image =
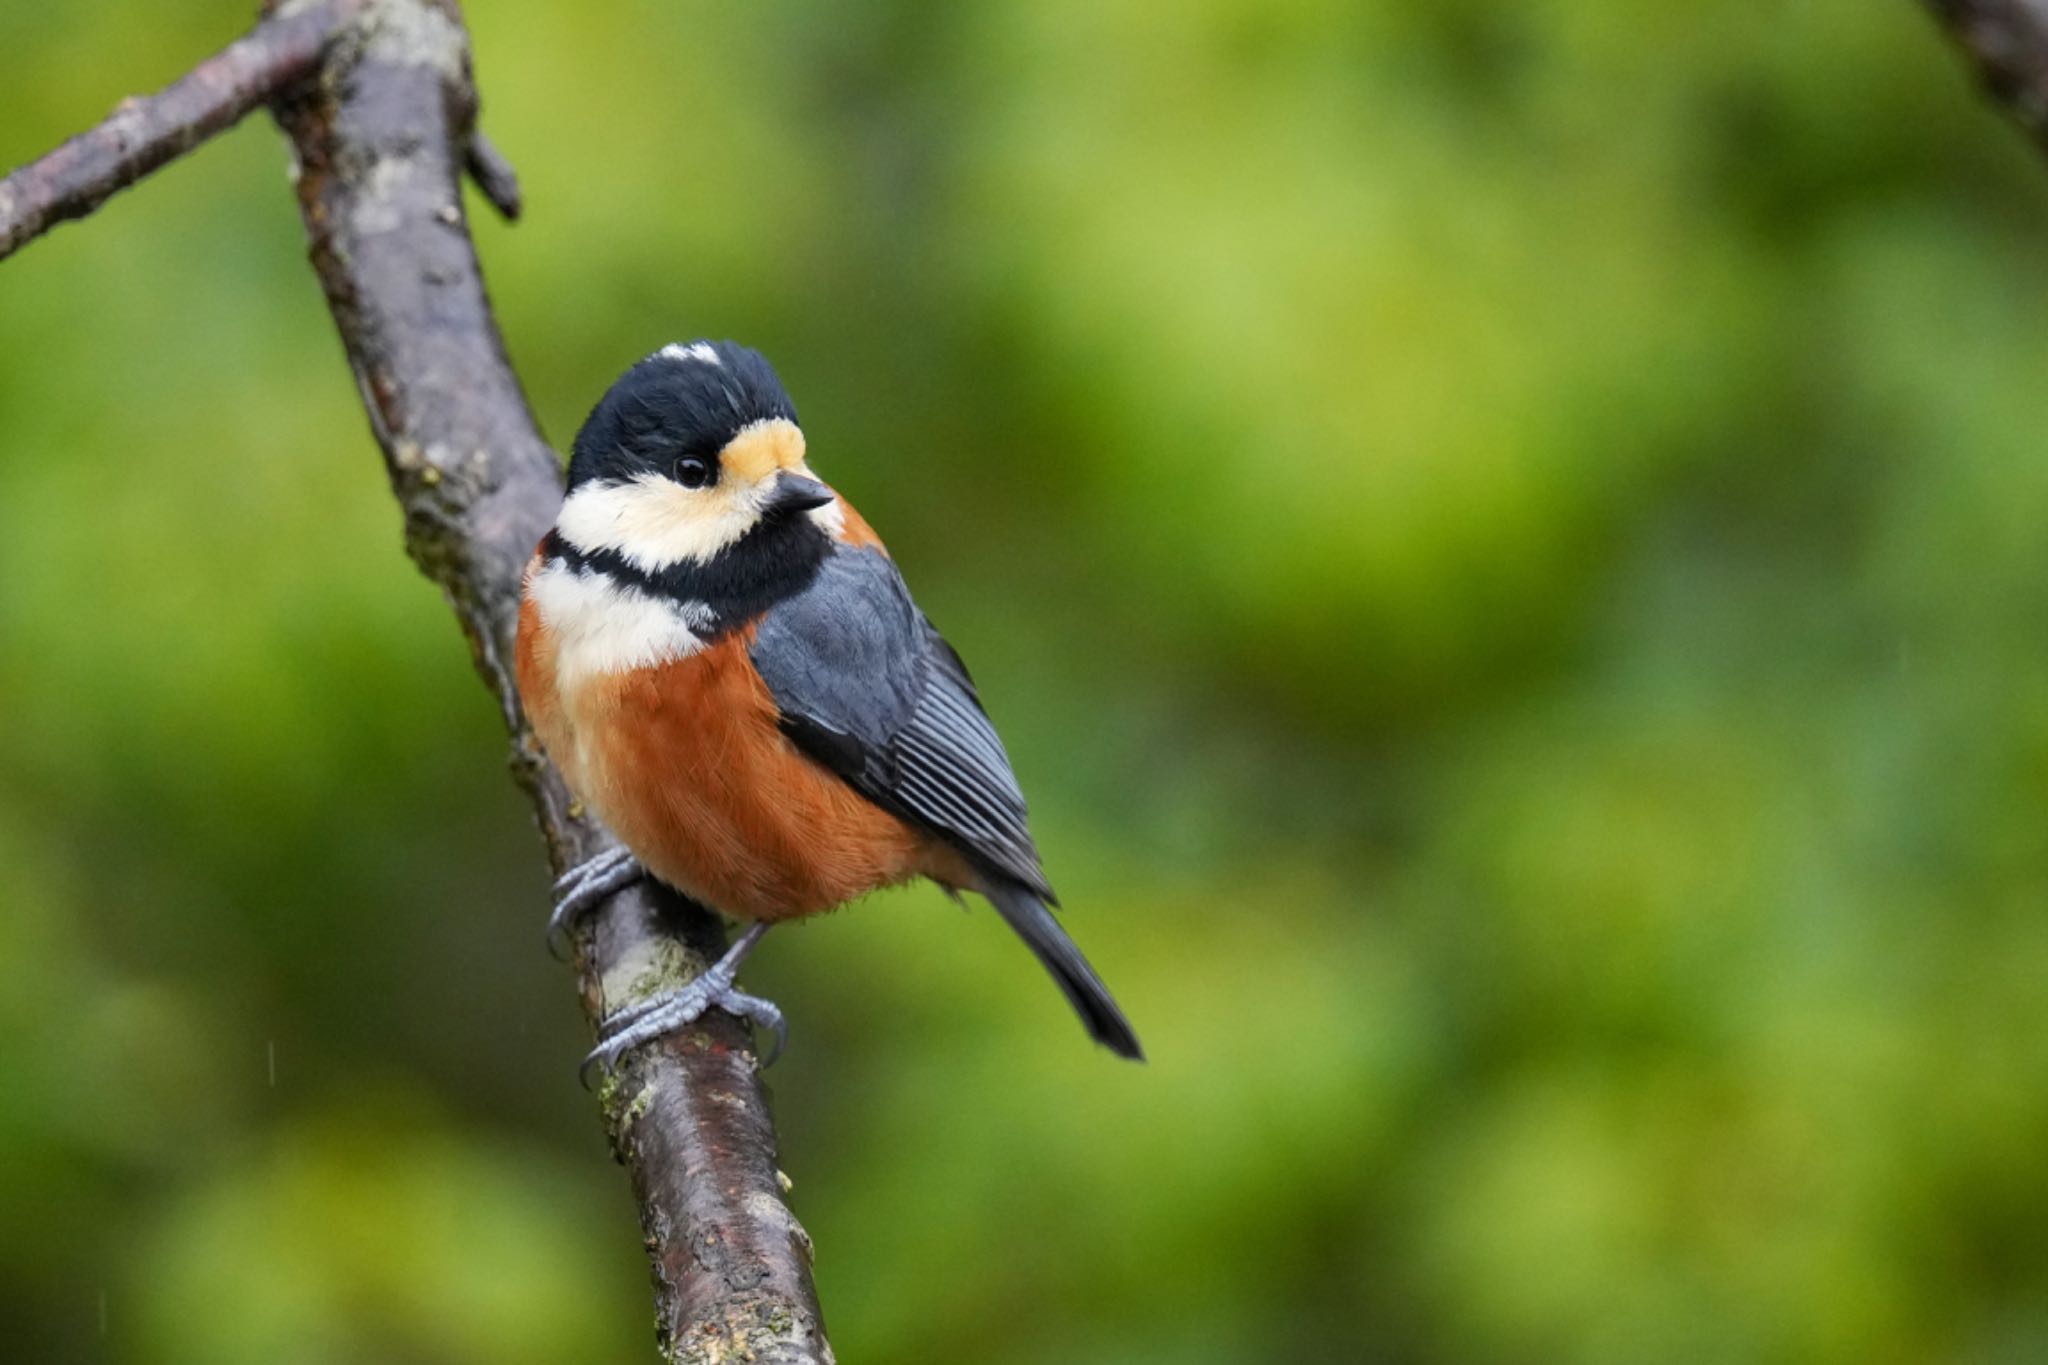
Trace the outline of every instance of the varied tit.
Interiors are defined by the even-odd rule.
[[[668,346],[628,369],[598,404],[576,438],[563,507],[527,569],[518,638],[517,677],[532,726],[570,787],[625,845],[570,872],[558,884],[553,933],[618,889],[648,873],[698,902],[750,924],[723,958],[688,986],[610,1019],[591,1061],[609,1065],[629,1049],[721,1007],[783,1035],[779,1010],[735,986],[736,968],[773,922],[824,912],[870,891],[920,877],[985,896],[1058,982],[1092,1037],[1122,1057],[1142,1058],[1138,1039],[1108,991],[1047,907],[1056,903],[1026,824],[1026,807],[1006,755],[959,657],[918,609],[879,538],[854,509],[812,473],[794,407],[765,358],[730,341]]]

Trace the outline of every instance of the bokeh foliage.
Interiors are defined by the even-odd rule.
[[[2048,172],[1982,108],[1915,5],[1818,0],[1709,4],[989,0],[967,5],[505,1],[472,9],[489,126],[524,174],[529,221],[477,230],[514,355],[558,444],[621,366],[667,339],[730,334],[766,348],[798,398],[818,465],[883,528],[928,609],[974,664],[1022,773],[1072,926],[1137,1020],[1154,1060],[1139,1071],[1094,1054],[992,916],[907,892],[772,938],[749,979],[790,1009],[796,1040],[770,1077],[836,1343],[847,1361],[2014,1362],[2048,1359],[2048,476],[2039,406],[2048,369]],[[0,268],[0,1322],[8,1358],[57,1362],[506,1362],[644,1359],[650,1328],[629,1203],[572,1070],[583,1040],[566,976],[541,953],[542,869],[492,715],[445,611],[411,569],[282,184],[282,143],[259,120]],[[194,0],[0,7],[0,164],[27,158],[230,38],[247,14]]]

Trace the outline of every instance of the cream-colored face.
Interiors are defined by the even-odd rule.
[[[564,503],[556,525],[562,535],[584,552],[612,550],[642,571],[652,573],[685,562],[706,562],[742,537],[758,523],[778,480],[785,474],[813,479],[806,462],[803,432],[792,421],[778,418],[753,421],[736,433],[720,453],[714,479],[694,489],[661,472],[648,471],[626,482],[595,481],[578,488]],[[844,515],[836,501],[807,513],[829,533],[836,534]]]

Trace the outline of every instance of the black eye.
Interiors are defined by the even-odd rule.
[[[701,488],[712,480],[713,472],[712,463],[700,457],[688,456],[679,459],[672,465],[672,474],[676,482],[687,488]]]

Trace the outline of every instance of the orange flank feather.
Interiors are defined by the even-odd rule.
[[[734,631],[694,654],[655,666],[592,676],[563,693],[557,687],[556,642],[530,598],[522,605],[517,670],[524,704],[535,731],[571,785],[655,876],[718,911],[740,918],[774,921],[825,911],[875,889],[925,875],[949,886],[973,888],[980,882],[958,852],[868,801],[831,772],[801,753],[778,728],[776,706],[749,657],[753,628]],[[848,531],[872,540],[873,532],[849,510]]]
[[[838,537],[841,542],[854,547],[872,547],[886,555],[888,551],[879,537],[867,521],[842,495],[837,500],[837,505],[843,517],[843,524]]]

